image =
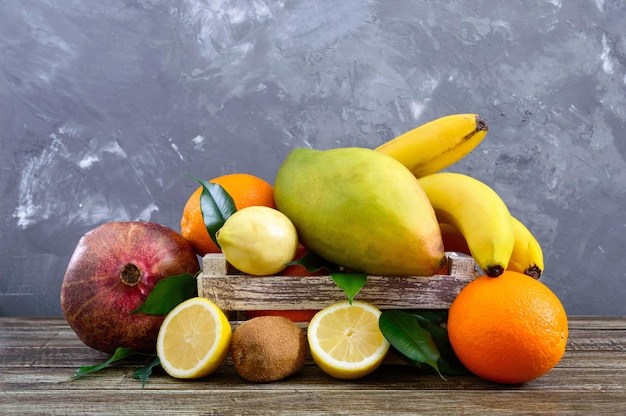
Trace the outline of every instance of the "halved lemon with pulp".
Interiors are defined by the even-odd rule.
[[[228,353],[232,335],[232,329],[228,320],[222,310],[207,298],[195,297],[182,302],[170,311],[164,320],[160,328],[157,339],[157,355],[163,368],[170,376],[183,379],[200,378],[208,375],[217,369],[225,359]]]
[[[336,303],[321,310],[310,321],[307,332],[307,336],[312,357],[318,366],[326,373],[336,378],[343,379],[354,379],[362,377],[374,371],[383,361],[389,349],[390,345],[379,329],[379,319],[381,312],[377,307],[368,303],[354,300],[351,305],[348,301]]]

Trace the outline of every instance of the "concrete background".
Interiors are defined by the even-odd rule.
[[[543,244],[547,267],[542,281],[554,290],[570,314],[626,314],[625,205],[626,161],[626,33],[624,29],[626,1],[555,0],[514,2],[492,0],[460,1],[399,1],[125,0],[8,0],[0,3],[0,315],[60,315],[59,292],[65,269],[79,237],[102,222],[121,220],[149,220],[178,230],[183,204],[197,185],[186,173],[209,178],[232,172],[250,172],[272,182],[280,163],[291,148],[304,146],[322,149],[343,146],[374,147],[422,123],[447,114],[463,112],[481,113],[491,127],[485,140],[473,153],[450,170],[471,174],[494,187]]]

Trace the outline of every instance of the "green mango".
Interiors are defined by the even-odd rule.
[[[274,186],[276,207],[292,220],[297,230],[300,242],[307,248],[325,259],[350,270],[375,275],[408,275],[429,276],[440,272],[446,261],[439,225],[433,208],[414,175],[403,165],[391,157],[367,148],[347,147],[328,150],[318,150],[302,148],[292,149],[278,170]]]

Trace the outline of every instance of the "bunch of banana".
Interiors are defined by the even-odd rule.
[[[544,268],[542,248],[537,240],[524,224],[514,217],[512,217],[515,231],[515,241],[507,269],[527,274],[535,279],[539,279]],[[456,227],[450,224],[444,223],[440,223],[440,229],[445,250],[471,255],[471,252],[464,237]]]
[[[488,131],[487,123],[477,114],[453,114],[426,123],[374,149],[398,160],[414,174],[429,198],[440,223],[444,242],[453,238],[452,233],[460,233],[469,252],[483,272],[490,276],[497,276],[507,269],[524,273],[539,279],[544,267],[541,246],[525,225],[511,215],[504,201],[491,187],[476,179],[464,174],[440,171],[452,165],[464,157],[480,144]]]

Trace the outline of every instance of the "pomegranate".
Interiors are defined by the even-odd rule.
[[[61,307],[66,320],[77,335],[87,346],[111,354],[119,347],[131,348],[137,351],[152,353],[156,350],[156,338],[164,316],[149,315],[142,313],[130,313],[143,304],[159,280],[183,273],[195,274],[199,269],[198,259],[191,245],[177,232],[165,226],[149,222],[110,222],[99,226],[85,234],[80,240],[70,260],[61,288]]]

